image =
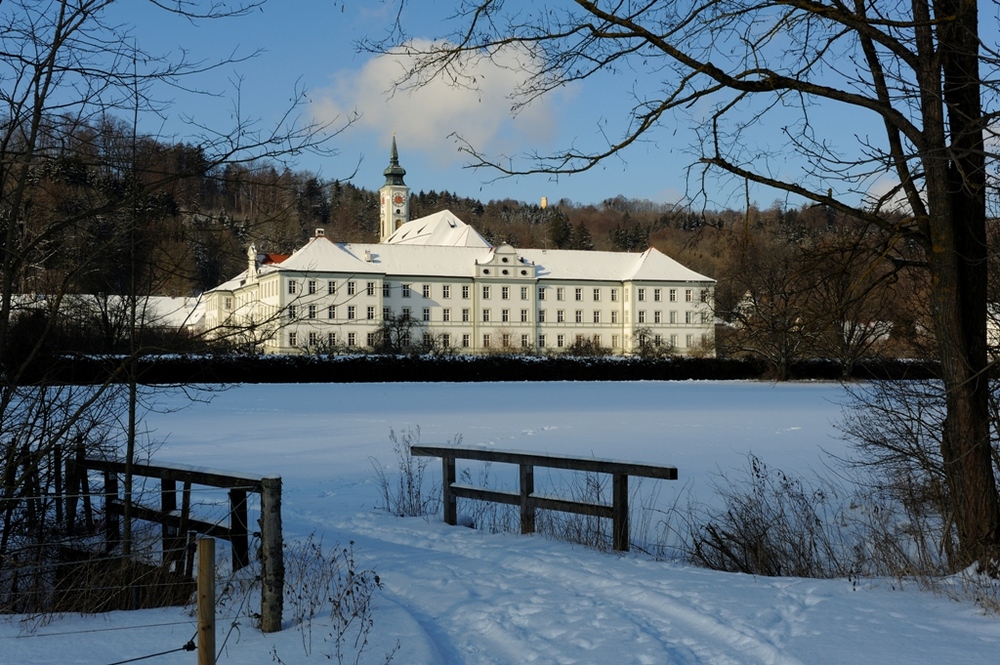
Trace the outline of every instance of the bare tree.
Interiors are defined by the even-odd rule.
[[[156,255],[145,242],[161,191],[189,175],[184,169],[167,170],[149,158],[148,146],[156,140],[137,131],[145,116],[157,117],[168,109],[157,101],[161,85],[196,90],[198,75],[214,68],[236,65],[247,58],[235,56],[216,62],[188,60],[187,52],[167,58],[143,49],[112,0],[16,0],[0,3],[0,206],[0,596],[18,586],[17,573],[10,572],[20,561],[40,562],[47,554],[38,544],[57,527],[45,502],[58,476],[58,449],[83,445],[96,449],[103,442],[124,440],[129,462],[137,453],[135,359],[150,350],[142,326],[145,297],[154,288],[145,262]],[[67,312],[66,296],[101,281],[126,304],[127,321],[116,324],[127,351],[102,385],[75,387],[50,386],[44,372],[53,352],[53,340]],[[232,128],[190,127],[203,170],[279,157],[303,150],[324,150],[328,127],[294,123],[294,105],[286,119],[269,128],[236,115]],[[151,1],[158,9],[202,21],[232,18],[257,10],[261,2]],[[129,131],[106,132],[99,129],[118,124]],[[119,400],[121,385],[132,388]]]
[[[466,145],[475,163],[509,173],[568,173],[586,170],[629,147],[658,126],[690,109],[710,110],[695,123],[703,167],[783,191],[883,228],[890,234],[918,243],[931,276],[930,298],[947,410],[940,444],[964,561],[990,562],[1000,555],[1000,500],[990,460],[986,340],[986,200],[988,144],[985,140],[997,113],[982,106],[997,93],[998,52],[980,38],[979,5],[975,0],[915,0],[909,3],[818,0],[673,2],[549,0],[526,7],[495,0],[464,0],[456,11],[457,28],[449,37],[418,48],[399,34],[394,44],[416,62],[400,84],[416,84],[438,75],[469,86],[478,85],[466,65],[478,59],[516,52],[527,74],[514,109],[561,87],[605,72],[641,71],[631,112],[603,134],[609,143],[589,150],[572,147],[520,167],[491,159]],[[857,136],[852,150],[841,153],[836,148],[844,127],[812,122],[816,104],[832,105],[845,117],[868,116],[884,131],[879,137]],[[778,117],[785,144],[768,149],[747,148],[752,136],[771,115]],[[898,183],[882,196],[864,197],[871,184],[886,175]],[[776,166],[794,153],[802,171],[788,176]]]

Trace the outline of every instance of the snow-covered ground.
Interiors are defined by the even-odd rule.
[[[461,435],[463,444],[628,460],[678,466],[680,481],[643,485],[669,506],[679,494],[709,500],[713,475],[743,467],[750,451],[772,466],[803,472],[824,470],[828,453],[845,450],[835,428],[845,396],[837,385],[690,382],[647,383],[260,385],[237,386],[178,412],[151,413],[146,421],[161,444],[153,455],[156,461],[283,477],[283,515],[286,537],[299,540],[314,532],[327,545],[352,542],[361,565],[375,568],[383,584],[366,662],[375,662],[397,642],[401,645],[392,662],[449,665],[536,663],[706,663],[929,663],[995,663],[1000,649],[1000,621],[967,602],[958,602],[886,580],[811,580],[724,574],[629,554],[608,554],[535,536],[496,535],[419,518],[398,518],[373,510],[379,496],[372,458],[391,471],[395,462],[388,434],[419,427],[422,443],[445,443]],[[163,609],[85,617],[65,616],[30,630],[15,618],[0,620],[0,663],[111,663],[178,648],[192,636],[196,625],[189,610]],[[316,624],[310,641],[296,627],[264,636],[243,621],[227,640],[219,661],[246,664],[327,661],[326,629]],[[154,664],[195,663],[195,654],[180,652],[142,661]],[[230,631],[226,608],[220,609],[219,645]]]

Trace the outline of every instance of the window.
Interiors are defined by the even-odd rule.
[[[327,309],[328,319],[335,319],[336,317],[336,307],[334,306],[329,306]]]
[[[367,282],[366,287],[366,292],[367,296],[375,296],[375,282]]]
[[[441,335],[441,344],[442,348],[450,348],[450,334],[446,333]]]
[[[470,335],[468,334],[463,334],[462,337],[462,341],[461,346],[464,348],[468,348],[470,345]]]
[[[327,284],[327,289],[328,295],[336,295],[336,281],[330,280]]]
[[[600,310],[594,310],[593,313],[593,323],[598,324],[601,322],[601,314]]]
[[[612,342],[611,344],[613,349],[616,349],[620,347],[620,339],[619,335],[612,335]]]
[[[545,300],[545,293],[546,291],[545,287],[538,287],[538,300],[543,301]]]
[[[596,334],[594,334],[592,339],[594,346],[599,348],[601,345],[601,336]]]
[[[348,306],[348,310],[347,317],[350,321],[356,318],[356,307],[354,306]]]
[[[309,280],[307,284],[308,294],[315,294],[317,291],[317,284],[316,280]]]
[[[430,285],[426,284],[425,283],[422,287],[422,297],[425,298],[430,298],[430,293],[431,289]]]
[[[347,284],[347,294],[350,295],[355,295],[356,289],[356,283],[353,281],[348,281]]]
[[[654,323],[658,324],[662,322],[661,321],[662,312],[658,310],[654,311]]]
[[[401,296],[404,298],[410,298],[410,284],[401,284]]]
[[[506,323],[510,322],[510,310],[508,309],[503,309],[501,313],[501,318],[502,322]]]
[[[559,309],[561,310],[557,310],[557,315],[556,319],[557,323],[563,323],[565,319],[564,310]]]
[[[490,310],[488,309],[483,309],[482,312],[482,321],[485,322],[489,322],[490,320]]]
[[[564,335],[560,334],[561,335],[557,335],[557,347],[561,348],[564,347]]]
[[[504,348],[510,348],[510,334],[504,333],[501,339],[501,346]]]
[[[685,313],[685,323],[690,325],[693,321],[692,320],[692,312],[688,311],[686,312]]]
[[[483,345],[482,343],[483,348],[489,348],[491,343],[491,338],[490,334],[484,334],[483,337]]]
[[[383,307],[382,314],[383,320],[387,320],[391,318],[392,316],[392,311],[390,307]]]
[[[521,348],[528,348],[529,346],[529,336],[526,334],[522,334],[521,337],[521,345],[520,343]]]
[[[288,335],[288,342],[289,346],[293,347],[297,346],[298,337],[296,332],[290,332]]]
[[[446,299],[450,298],[451,290],[450,285],[443,285],[442,288],[442,298]]]
[[[411,317],[411,309],[408,307],[403,307],[401,310],[401,317],[405,319],[410,319]]]
[[[465,299],[469,299],[470,297],[470,286],[468,285],[463,285],[462,288],[462,298]]]
[[[693,335],[689,334],[687,334],[685,338],[685,346],[689,348],[693,346]]]
[[[347,336],[347,344],[350,348],[356,345],[356,333],[350,332]]]
[[[471,310],[468,308],[463,308],[462,313],[462,321],[465,322],[469,322],[471,317]]]
[[[297,293],[297,284],[294,280],[290,280],[288,283],[288,294],[292,294],[293,295]]]
[[[317,318],[317,306],[313,304],[308,306],[307,315],[309,319],[313,319]]]
[[[538,344],[540,348],[544,348],[546,339],[544,334],[540,334],[538,337]]]
[[[582,323],[583,321],[583,310],[575,310],[575,322],[578,323]]]
[[[429,307],[424,307],[422,310],[422,320],[425,322],[429,322],[431,319],[431,312]]]
[[[545,321],[545,310],[539,310],[538,313],[538,322],[540,323],[544,323]]]
[[[295,320],[297,317],[297,307],[294,305],[289,305],[287,309],[288,317],[289,320]]]
[[[641,302],[645,301],[645,293],[646,289],[644,288],[639,288],[637,292],[637,300]]]
[[[485,299],[490,299],[490,291],[491,287],[485,284],[482,288],[482,298]]]
[[[227,310],[231,310],[233,306],[233,298],[231,297],[228,297],[224,298],[224,309]]]
[[[449,322],[451,319],[450,308],[446,308],[442,310],[442,320],[445,322]]]
[[[337,343],[337,333],[333,332],[329,332],[327,336],[327,343],[330,348],[335,347]]]
[[[369,320],[374,320],[375,318],[375,307],[373,306],[368,306],[366,309],[366,318]]]
[[[637,322],[640,323],[645,323],[645,314],[646,314],[645,310],[639,310],[638,313],[638,317]]]
[[[383,282],[382,289],[382,294],[383,298],[389,298],[391,295],[391,283],[387,282]]]
[[[557,300],[560,301],[564,300],[564,288],[559,286],[556,290],[556,292]]]
[[[701,324],[705,324],[709,323],[709,313],[707,312],[701,312]]]
[[[524,286],[520,287],[520,296],[521,300],[527,300],[528,298],[528,287]]]
[[[314,347],[318,345],[318,333],[314,332],[310,332],[308,337],[309,341],[309,346]]]
[[[702,289],[700,293],[700,300],[703,304],[704,303],[708,302],[708,296],[709,298],[708,290],[706,289]]]
[[[611,314],[611,323],[613,324],[617,324],[618,322],[618,312],[617,310],[613,310],[610,314]]]
[[[575,291],[575,301],[582,301],[583,299],[583,289],[581,288],[576,288]]]
[[[678,323],[677,322],[677,312],[675,311],[670,311],[669,314],[669,323],[674,324]]]
[[[593,291],[593,301],[598,303],[601,299],[601,292],[599,288],[594,288]]]
[[[670,347],[675,348],[677,347],[677,335],[672,333],[669,337],[670,341]]]
[[[693,293],[692,289],[686,289],[685,292],[685,301],[688,302],[692,302],[693,300]]]
[[[528,322],[528,311],[530,310],[525,309],[521,309],[521,313],[520,320],[523,324]]]
[[[672,302],[676,302],[677,290],[675,289],[669,289],[668,293],[669,301]]]
[[[614,288],[613,287],[610,291],[610,299],[613,303],[618,301],[618,289]]]
[[[430,333],[426,332],[422,334],[422,344],[425,348],[432,346],[432,337]]]
[[[662,345],[662,336],[658,334],[654,336],[654,344],[657,348],[658,347]]]
[[[653,290],[653,299],[656,303],[661,301],[661,289],[657,288]]]
[[[501,289],[501,299],[504,300],[508,300],[510,296],[510,287],[504,285]]]
[[[375,347],[375,333],[367,333],[366,338],[366,345],[369,347]]]
[[[582,345],[584,342],[584,335],[582,334],[576,334],[575,337],[575,342],[577,346]]]
[[[400,345],[403,347],[411,347],[411,339],[410,332],[406,331],[408,332],[403,333],[400,339]]]

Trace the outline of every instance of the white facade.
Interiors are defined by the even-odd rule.
[[[407,312],[422,324],[419,333],[441,346],[469,354],[502,350],[560,352],[583,340],[618,353],[635,352],[641,339],[680,354],[714,353],[712,300],[715,281],[686,268],[653,248],[641,253],[521,249],[505,244],[493,247],[474,230],[448,211],[410,221],[405,218],[408,191],[403,184],[393,139],[393,157],[382,191],[382,242],[371,244],[335,243],[320,233],[282,262],[260,265],[255,248],[248,250],[248,271],[206,293],[206,327],[222,335],[224,330],[253,326],[264,332],[266,353],[291,353],[339,347],[370,348],[375,332],[386,317]],[[397,205],[399,192],[406,192],[404,205]]]

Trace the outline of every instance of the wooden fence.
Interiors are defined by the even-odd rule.
[[[260,524],[262,579],[263,583],[261,615],[261,627],[264,632],[275,632],[281,629],[284,575],[281,516],[281,478],[232,474],[180,466],[133,464],[131,471],[134,477],[156,478],[160,481],[159,508],[132,502],[131,509],[132,518],[153,522],[162,525],[162,549],[165,566],[185,564],[177,558],[183,555],[193,556],[194,550],[187,546],[195,533],[228,540],[231,545],[233,570],[247,566],[250,559],[247,517],[247,497],[250,492],[260,494]],[[108,546],[112,547],[121,540],[120,517],[124,515],[124,500],[120,495],[119,477],[126,473],[126,462],[77,458],[67,460],[66,476],[68,488],[66,509],[68,524],[74,524],[78,495],[90,506],[89,484],[86,480],[87,470],[101,471],[104,477],[104,492],[105,524]],[[192,484],[229,489],[228,525],[200,520],[191,515]],[[181,486],[181,504],[178,509],[178,482]],[[189,575],[193,561],[184,566]],[[84,507],[89,521],[89,507]]]
[[[674,480],[678,477],[676,468],[671,466],[659,466],[619,461],[451,446],[412,446],[411,454],[415,456],[440,457],[443,462],[443,504],[444,522],[453,525],[457,524],[457,497],[520,506],[521,533],[533,533],[535,529],[535,509],[543,509],[595,516],[612,519],[613,547],[619,551],[629,551],[629,533],[628,480],[629,476]],[[590,503],[539,495],[534,492],[534,467],[562,469],[610,474],[612,478],[612,505]],[[512,493],[456,483],[456,458],[519,465],[519,492]]]

